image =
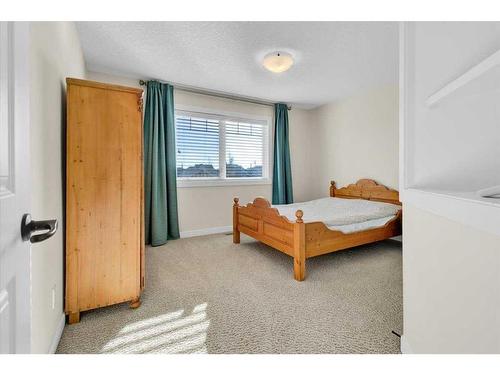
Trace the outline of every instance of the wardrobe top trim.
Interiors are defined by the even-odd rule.
[[[90,87],[125,92],[134,93],[139,95],[143,95],[143,89],[117,85],[104,83],[93,81],[79,79],[71,78],[66,78],[67,85],[74,85]]]

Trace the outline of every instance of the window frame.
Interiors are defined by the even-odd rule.
[[[264,185],[270,185],[272,182],[271,176],[272,166],[272,151],[273,137],[271,124],[273,119],[269,116],[266,116],[232,112],[208,108],[180,105],[175,105],[175,118],[179,115],[192,116],[197,116],[211,118],[217,118],[221,123],[219,130],[219,177],[215,178],[207,177],[176,177],[178,188],[195,187],[225,186]],[[262,177],[226,177],[226,147],[225,126],[224,121],[234,121],[254,123],[263,125],[265,127],[264,134]],[[177,137],[176,139],[176,156],[177,154]]]

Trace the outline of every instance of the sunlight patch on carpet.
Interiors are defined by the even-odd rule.
[[[206,311],[208,305],[204,303],[194,307],[191,313],[185,314],[184,310],[180,310],[170,313],[132,323],[127,325],[120,330],[116,337],[107,342],[101,350],[101,353],[182,353],[195,351],[197,353],[207,353],[206,345],[207,331],[210,324]]]

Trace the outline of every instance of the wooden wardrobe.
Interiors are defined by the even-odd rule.
[[[144,285],[143,171],[142,99],[143,91],[139,89],[69,78],[67,82],[66,206],[66,282],[65,309],[70,324],[79,322],[81,311],[129,301],[132,309],[140,306],[140,295]]]

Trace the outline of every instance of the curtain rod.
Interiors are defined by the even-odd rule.
[[[176,89],[186,92],[204,95],[233,100],[241,101],[254,104],[275,107],[273,102],[256,99],[240,96],[228,94],[220,92],[201,89],[196,88],[187,86],[171,84]],[[147,83],[147,81],[139,80],[139,84],[144,87]],[[287,105],[288,110],[292,109],[291,105]]]

